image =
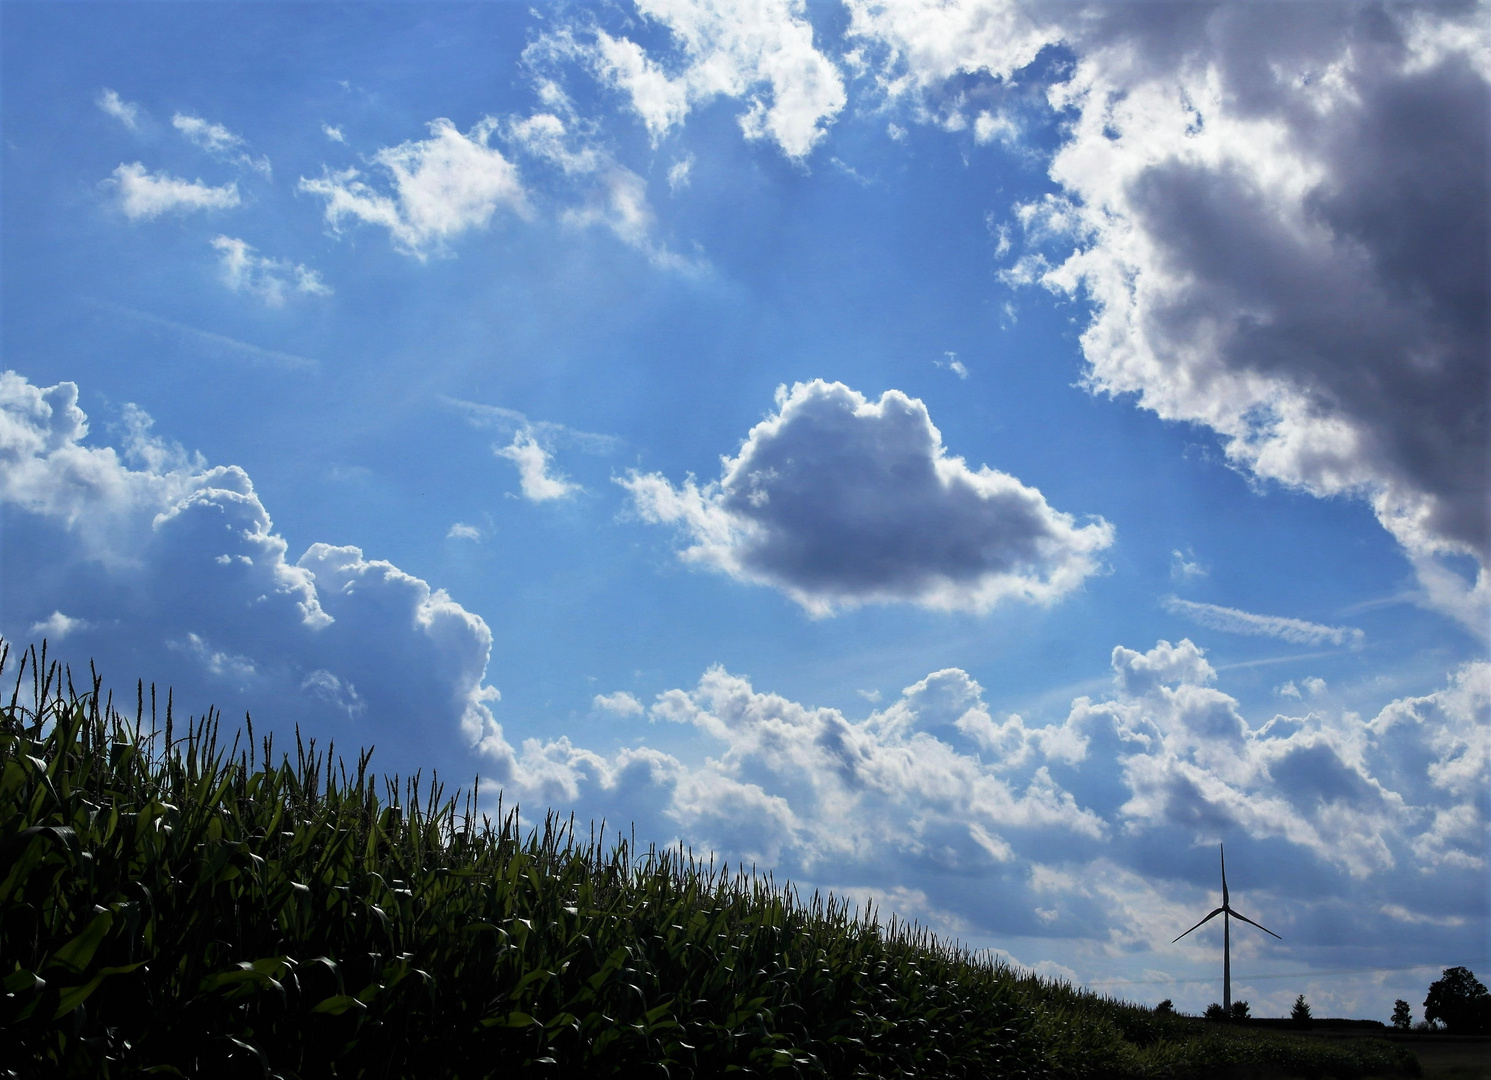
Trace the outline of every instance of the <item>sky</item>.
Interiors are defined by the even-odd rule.
[[[0,634],[15,648],[38,642],[133,704],[137,678],[171,693],[178,716],[215,708],[283,741],[301,732],[402,774],[433,770],[535,820],[550,808],[914,919],[973,949],[1117,996],[1197,1012],[1220,997],[1220,926],[1170,941],[1219,903],[1218,844],[1226,844],[1233,906],[1283,937],[1235,933],[1233,996],[1278,1016],[1303,992],[1317,1016],[1386,1017],[1452,964],[1491,969],[1491,575],[1487,202],[1491,59],[1484,4],[1020,4],[1002,0],[615,0],[603,4],[31,3],[0,4]]]

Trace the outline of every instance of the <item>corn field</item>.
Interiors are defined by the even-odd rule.
[[[34,649],[22,656],[0,732],[0,1077],[370,1077],[633,1076],[1014,1077],[1183,1076],[1223,1061],[1252,1062],[1252,1044],[1076,990],[985,961],[902,922],[879,926],[871,913],[669,851],[586,834],[554,815],[524,833],[515,810],[478,815],[474,794],[446,797],[438,781],[377,777],[365,752],[352,764],[297,740],[291,755],[248,729],[227,742],[214,713],[176,725],[169,699],[160,725],[153,692],[137,685],[132,718],[104,694],[95,675],[82,690]],[[1402,1060],[1334,1064],[1340,1077],[1410,1067]]]

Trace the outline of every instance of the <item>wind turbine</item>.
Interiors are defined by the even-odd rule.
[[[1256,927],[1281,940],[1281,936],[1230,908],[1228,890],[1225,873],[1225,850],[1219,843],[1221,851],[1222,904],[1172,942],[1176,942],[1218,915],[1222,915],[1224,919],[1224,969],[1223,1006],[1225,1017],[1231,1019],[1230,952],[1230,918],[1234,917]]]

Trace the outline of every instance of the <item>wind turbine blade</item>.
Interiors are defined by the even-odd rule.
[[[1258,923],[1238,913],[1229,907],[1227,910],[1231,916],[1244,922],[1248,923],[1281,940],[1282,937]]]
[[[1172,943],[1178,942],[1182,938],[1223,912],[1224,908],[1219,907],[1213,911],[1189,929],[1172,941]]]
[[[1228,890],[1225,873],[1225,852],[1223,844],[1219,844],[1219,849],[1221,853],[1221,866],[1223,906],[1226,907],[1229,899],[1228,894]]]

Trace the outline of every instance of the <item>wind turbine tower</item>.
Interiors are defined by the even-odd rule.
[[[1230,908],[1228,889],[1225,873],[1225,849],[1219,844],[1221,851],[1222,905],[1211,912],[1196,924],[1175,939],[1173,944],[1217,916],[1222,914],[1224,921],[1224,962],[1223,1007],[1226,1017],[1231,1019],[1230,950],[1230,919],[1235,918],[1254,926],[1281,940],[1281,936]]]

